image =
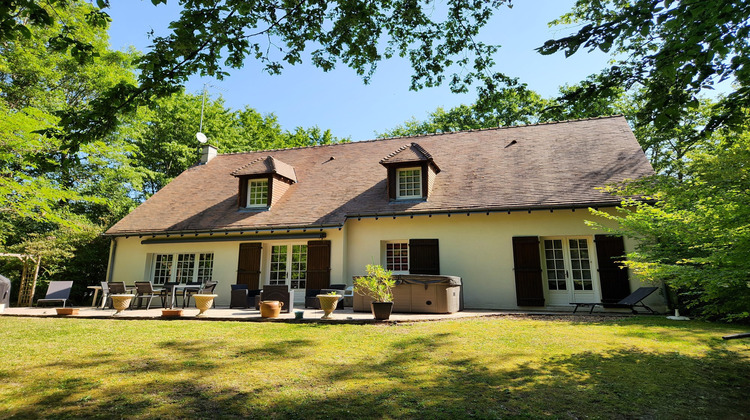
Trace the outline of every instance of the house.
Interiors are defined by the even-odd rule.
[[[594,219],[588,207],[613,212],[621,200],[598,189],[606,185],[653,174],[653,170],[622,115],[573,121],[406,137],[299,148],[219,155],[207,145],[201,163],[187,170],[107,231],[112,240],[108,278],[113,281],[217,281],[218,304],[228,304],[231,284],[248,284],[251,289],[267,284],[285,284],[294,289],[323,288],[331,283],[352,283],[352,277],[363,274],[366,264],[379,263],[396,273],[419,273],[461,276],[466,308],[507,309],[570,307],[570,302],[617,302],[641,284],[614,259],[633,249],[632,239],[608,236],[587,226],[584,221]],[[648,304],[664,305],[657,293]]]

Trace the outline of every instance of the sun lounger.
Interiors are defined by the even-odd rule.
[[[37,306],[49,303],[62,302],[62,306],[65,307],[72,289],[73,281],[50,281],[48,289],[45,298],[37,300]]]
[[[645,308],[653,314],[657,313],[641,301],[659,289],[656,287],[641,287],[628,296],[616,303],[610,304],[606,304],[611,307],[630,308],[634,314],[638,314],[635,308],[640,307]],[[589,313],[591,314],[596,306],[601,305],[606,305],[603,303],[599,302],[597,303],[571,303],[571,305],[577,305],[572,313],[575,313],[579,307],[589,307],[591,308]]]

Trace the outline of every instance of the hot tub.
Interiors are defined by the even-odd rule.
[[[397,282],[393,290],[393,312],[420,313],[453,313],[463,309],[462,283],[461,277],[441,275],[427,275],[412,274],[408,275],[393,275]],[[372,299],[355,293],[353,301],[353,310],[360,312],[369,312]]]

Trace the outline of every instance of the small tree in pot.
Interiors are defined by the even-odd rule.
[[[371,264],[366,266],[367,275],[360,277],[354,279],[354,292],[360,295],[371,297],[374,301],[371,304],[371,309],[375,318],[379,320],[385,320],[389,319],[393,305],[393,296],[392,289],[395,285],[396,281],[392,278],[392,273],[379,265],[373,265]]]

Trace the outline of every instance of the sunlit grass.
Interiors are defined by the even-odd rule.
[[[345,325],[172,321],[143,321],[23,318],[0,317],[0,341],[6,361],[0,366],[0,417],[209,418],[267,417],[286,418],[373,418],[548,417],[744,418],[750,411],[750,340],[723,341],[720,336],[743,330],[734,326],[697,322],[673,323],[657,316],[576,323],[577,318],[495,318],[396,325]]]

